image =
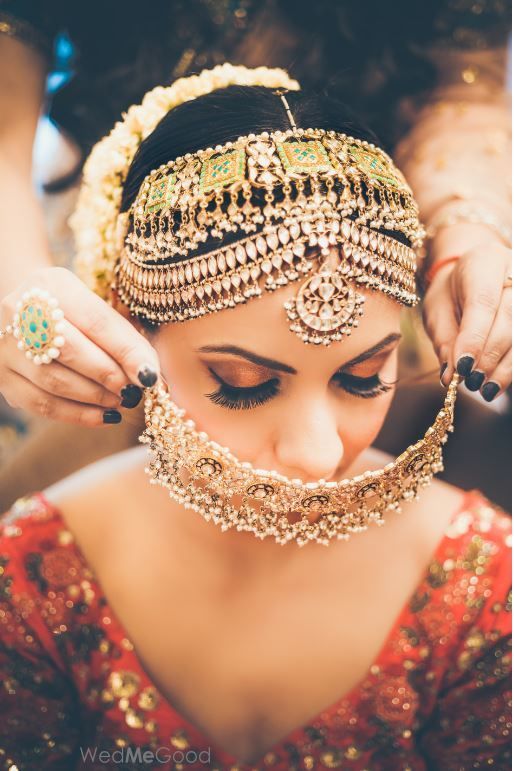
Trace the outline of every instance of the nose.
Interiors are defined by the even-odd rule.
[[[344,455],[344,445],[339,433],[336,417],[326,402],[317,403],[311,402],[302,410],[296,410],[282,426],[275,447],[275,454],[279,472],[288,476],[300,478],[304,481],[317,481],[321,479],[329,480],[341,463]]]

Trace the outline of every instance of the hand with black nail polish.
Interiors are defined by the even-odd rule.
[[[495,391],[494,387],[483,389],[490,382],[500,387],[498,393],[503,393],[512,381],[512,253],[510,245],[506,245],[494,227],[483,224],[460,223],[437,228],[437,237],[432,240],[429,255],[421,267],[421,274],[425,276],[425,293],[423,305],[423,321],[441,365],[447,361],[447,366],[441,378],[443,384],[448,387],[454,372],[458,373],[471,391],[480,391],[485,400]],[[441,212],[446,208],[443,202]]]
[[[128,409],[132,409],[136,407],[140,402],[142,398],[142,389],[136,385],[132,384],[127,384],[121,391],[121,406]]]

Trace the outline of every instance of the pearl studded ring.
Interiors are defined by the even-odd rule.
[[[58,301],[46,291],[38,288],[32,288],[24,293],[21,299],[16,305],[16,311],[11,325],[6,328],[5,333],[11,333],[18,341],[17,345],[34,364],[47,364],[59,357],[61,349],[65,342],[65,338],[62,334],[64,327],[64,313],[58,306]]]

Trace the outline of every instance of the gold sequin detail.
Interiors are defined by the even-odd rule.
[[[109,685],[115,697],[129,697],[134,695],[138,690],[140,679],[138,675],[132,672],[126,671],[115,671],[110,674],[109,679]]]
[[[320,760],[323,766],[327,768],[337,768],[342,765],[343,757],[342,753],[339,749],[335,748],[329,748],[328,750],[321,753]]]
[[[58,534],[58,541],[60,545],[64,546],[68,545],[73,542],[74,539],[72,533],[66,530],[60,530]]]
[[[126,711],[126,722],[129,727],[136,728],[142,728],[144,725],[144,718],[142,714],[131,708]]]
[[[175,747],[180,750],[187,750],[190,745],[189,739],[185,731],[181,730],[177,730],[170,738],[170,743]]]
[[[159,699],[156,689],[152,686],[148,686],[141,691],[138,697],[138,706],[145,710],[152,710],[157,706]]]

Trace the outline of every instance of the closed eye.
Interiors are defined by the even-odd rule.
[[[209,366],[209,371],[214,379],[219,385],[216,390],[206,395],[209,399],[220,406],[231,409],[250,409],[260,406],[270,400],[279,393],[280,387],[280,382],[279,378],[272,378],[255,386],[237,387],[227,383],[213,370]]]
[[[371,376],[362,377],[342,372],[338,372],[333,376],[333,380],[336,386],[344,390],[348,393],[363,398],[372,398],[388,392],[394,387],[394,383],[387,383],[382,381],[378,373]]]

